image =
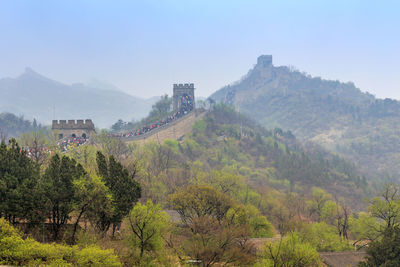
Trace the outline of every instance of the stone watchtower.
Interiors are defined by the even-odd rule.
[[[93,123],[91,119],[86,119],[85,121],[83,120],[68,120],[68,122],[65,120],[53,120],[52,123],[52,130],[53,132],[58,134],[58,138],[60,139],[67,138],[74,138],[78,137],[89,138],[90,136],[91,135],[95,133],[95,128]]]
[[[195,109],[194,84],[192,83],[186,83],[184,84],[174,84],[173,87],[173,110],[177,112],[180,111],[185,111],[189,112]]]

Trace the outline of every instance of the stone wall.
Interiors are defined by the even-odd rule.
[[[194,86],[194,84],[192,83],[186,83],[184,84],[174,84],[173,87],[173,109],[174,111],[178,111],[180,109],[179,104],[180,106],[180,101],[179,101],[181,97],[182,96],[186,94],[191,97],[194,106],[195,105]],[[195,109],[195,106],[192,107]]]
[[[125,142],[131,143],[135,142],[141,145],[149,142],[153,142],[162,143],[166,139],[181,140],[186,134],[191,132],[194,124],[198,120],[202,118],[206,115],[207,111],[197,110],[165,126],[138,137],[127,138]]]
[[[52,130],[60,139],[64,138],[79,137],[88,137],[92,134],[95,133],[95,128],[93,122],[89,119],[84,120],[67,120],[69,121],[63,120],[53,120],[52,123]]]

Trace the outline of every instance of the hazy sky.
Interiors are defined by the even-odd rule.
[[[84,82],[94,79],[106,81],[133,95],[147,97],[172,92],[172,82],[194,82],[197,88],[196,95],[206,96],[225,85],[239,79],[254,65],[258,56],[262,54],[273,54],[275,65],[291,65],[314,76],[344,81],[353,81],[360,89],[382,97],[400,98],[400,1],[352,0],[335,1],[311,0],[275,1],[229,0],[169,1],[165,0],[117,1],[107,1],[1,0],[0,5],[0,77],[16,77],[28,66],[47,77],[67,83]]]

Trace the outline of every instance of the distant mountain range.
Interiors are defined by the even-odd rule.
[[[273,128],[277,127],[291,131],[302,140],[315,142],[332,151],[337,152],[358,163],[365,171],[377,174],[388,173],[395,179],[400,180],[400,102],[392,99],[378,99],[368,93],[364,93],[353,84],[327,80],[311,76],[284,66],[275,67],[272,63],[272,56],[265,55],[259,57],[256,65],[240,80],[217,91],[211,96],[214,100],[231,104],[268,128]]]
[[[46,124],[50,124],[52,119],[84,119],[91,118],[97,127],[109,127],[119,119],[130,121],[133,119],[138,120],[148,115],[152,105],[160,98],[156,97],[148,99],[144,99],[132,96],[109,86],[100,86],[102,84],[97,81],[89,83],[92,85],[78,84],[68,85],[52,80],[41,75],[29,68],[26,68],[25,72],[16,78],[6,78],[0,79],[0,112],[10,112],[18,115],[22,115],[29,120],[35,118],[40,122]],[[92,86],[97,84],[100,88],[96,88]],[[108,87],[112,89],[103,89]]]

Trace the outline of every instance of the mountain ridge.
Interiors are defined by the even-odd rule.
[[[40,122],[49,124],[52,119],[65,119],[92,118],[97,127],[108,127],[117,120],[121,118],[130,122],[133,118],[137,120],[147,115],[155,101],[155,98],[144,99],[130,95],[121,91],[100,89],[94,88],[81,83],[77,83],[69,85],[50,79],[36,72],[30,68],[26,68],[24,72],[15,78],[6,78],[0,79],[0,90],[3,96],[0,100],[0,112],[11,112],[15,114],[22,115],[29,119],[35,118]]]
[[[400,102],[389,98],[379,99],[367,92],[363,92],[351,82],[346,83],[314,77],[285,66],[275,67],[272,63],[272,56],[260,56],[255,66],[242,79],[215,92],[211,97],[218,102],[224,102],[233,105],[242,112],[250,116],[267,128],[280,128],[291,131],[302,140],[315,142],[332,151],[342,154],[350,160],[355,160],[365,171],[377,173],[387,172],[394,176],[399,177],[400,171],[400,126]]]

